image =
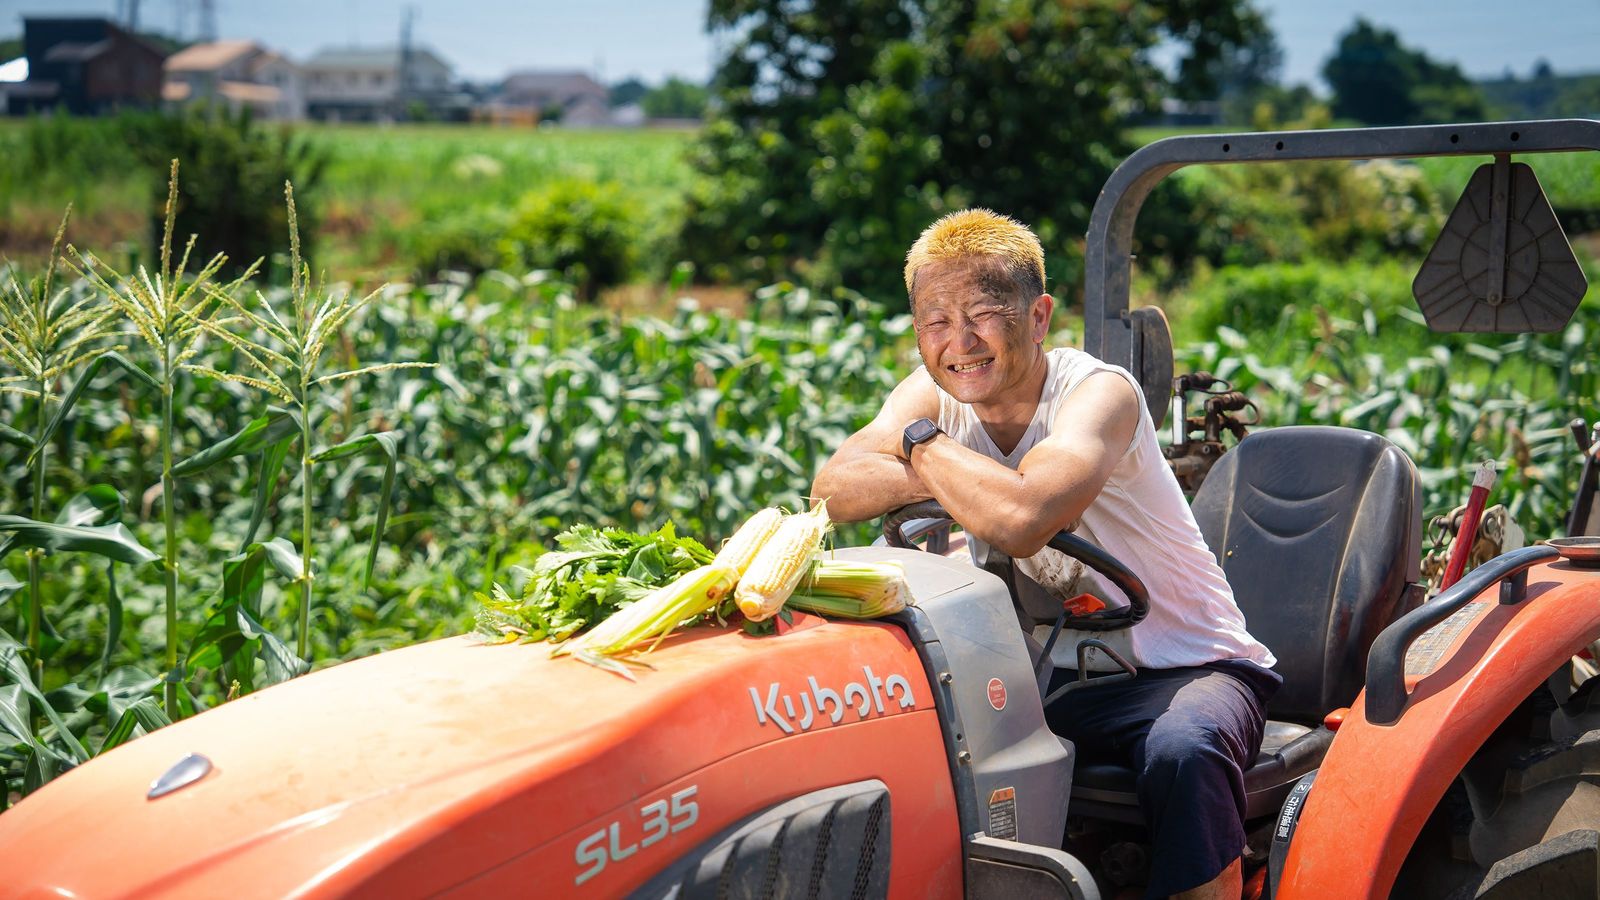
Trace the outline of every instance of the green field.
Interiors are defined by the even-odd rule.
[[[635,205],[641,221],[658,226],[670,225],[687,187],[690,171],[683,155],[694,133],[681,130],[541,130],[449,125],[379,127],[374,126],[314,126],[303,131],[307,141],[327,154],[328,164],[321,187],[328,264],[391,277],[401,274],[405,232],[441,217],[515,207],[524,195],[554,181],[569,179],[617,185]]]
[[[359,280],[410,277],[408,236],[419,228],[445,220],[511,213],[528,193],[562,180],[613,185],[627,197],[648,242],[661,242],[672,228],[691,173],[684,156],[694,132],[662,129],[589,131],[457,125],[362,126],[358,125],[301,126],[295,134],[326,159],[318,182],[300,186],[303,201],[318,207],[321,226],[317,238],[319,263]],[[128,165],[113,171],[88,171],[74,159],[63,162],[55,172],[23,171],[8,163],[28,123],[24,120],[0,119],[0,256],[32,263],[42,259],[63,210],[70,202],[76,211],[70,236],[76,243],[109,252],[145,231],[145,215],[161,201],[156,176]]]

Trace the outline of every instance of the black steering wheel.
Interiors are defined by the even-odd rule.
[[[1130,627],[1145,618],[1149,611],[1149,594],[1141,580],[1129,568],[1103,549],[1063,529],[1049,540],[1045,545],[1082,562],[1121,590],[1129,600],[1129,606],[1072,616],[1063,611],[1057,622],[1057,630],[1064,627],[1087,631],[1112,631]],[[946,527],[955,521],[937,500],[927,500],[905,506],[886,515],[882,525],[887,545],[915,550],[914,539]],[[928,520],[907,535],[904,526],[918,520]]]
[[[1149,594],[1142,582],[1129,568],[1103,549],[1063,529],[1049,540],[1047,546],[1081,562],[1104,577],[1123,592],[1129,600],[1129,606],[1070,616],[1064,607],[1058,612],[1038,665],[1041,674],[1049,664],[1051,650],[1062,630],[1067,627],[1082,631],[1105,632],[1129,628],[1147,617],[1149,610]],[[935,537],[945,533],[954,519],[937,500],[927,500],[905,506],[886,515],[883,524],[883,533],[888,546],[917,550],[913,540],[924,535]],[[1101,641],[1085,641],[1105,651],[1131,676],[1133,667]],[[1005,578],[1014,603],[1021,612],[1022,604],[1013,578]],[[1080,678],[1086,676],[1084,661],[1087,646],[1079,646]],[[1047,704],[1068,689],[1064,688],[1046,700]],[[920,523],[907,534],[906,526],[913,522]],[[1014,564],[1008,560],[1006,564],[1015,575]]]

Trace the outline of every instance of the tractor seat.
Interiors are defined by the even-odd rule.
[[[1219,460],[1194,498],[1192,509],[1204,537],[1225,572],[1250,633],[1273,651],[1284,684],[1270,701],[1262,749],[1244,778],[1247,819],[1275,813],[1298,778],[1318,767],[1335,734],[1321,725],[1326,714],[1352,703],[1363,686],[1366,654],[1378,632],[1420,602],[1421,506],[1417,472],[1407,456],[1381,436],[1358,430],[1317,425],[1257,430]],[[1073,774],[1072,814],[1141,824],[1133,769],[1084,755]]]

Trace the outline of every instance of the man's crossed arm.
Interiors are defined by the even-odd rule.
[[[1016,471],[943,435],[913,447],[910,460],[903,455],[902,437],[905,426],[919,418],[938,419],[939,401],[934,381],[921,368],[897,386],[873,421],[848,439],[818,473],[811,490],[814,497],[827,498],[830,516],[841,521],[863,521],[913,502],[934,498],[971,534],[1016,559],[1034,555],[1055,533],[1075,523],[1096,497],[1132,441],[1139,419],[1139,396],[1124,378],[1108,371],[1091,375],[1062,402],[1048,437],[1026,453]]]

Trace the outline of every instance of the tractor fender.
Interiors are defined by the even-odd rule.
[[[1600,635],[1600,576],[1562,561],[1528,569],[1527,599],[1516,605],[1500,604],[1496,584],[1412,644],[1406,660],[1407,684],[1414,684],[1403,715],[1390,725],[1368,722],[1363,691],[1342,723],[1307,797],[1287,855],[1277,900],[1331,896],[1386,898],[1420,830],[1455,777],[1497,726],[1555,670]]]

